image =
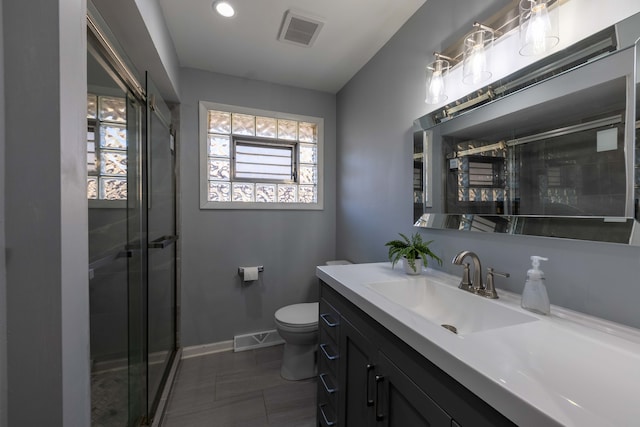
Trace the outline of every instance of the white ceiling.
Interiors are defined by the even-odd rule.
[[[205,70],[247,78],[335,93],[341,89],[357,71],[371,59],[374,55],[426,0],[230,0],[236,11],[236,16],[229,19],[217,15],[212,8],[212,0],[159,0],[168,27],[176,49],[181,66]],[[319,19],[325,23],[312,47],[304,47],[277,41],[285,12],[290,9]]]

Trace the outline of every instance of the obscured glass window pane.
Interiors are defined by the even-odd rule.
[[[249,135],[251,136],[255,135],[255,116],[242,114],[233,113],[232,118],[233,122],[232,123],[233,134],[238,135]]]
[[[255,201],[254,196],[255,185],[252,183],[248,183],[234,182],[232,185],[233,196],[232,197],[233,201],[246,202],[251,202]]]
[[[100,199],[113,200],[126,200],[127,196],[127,182],[126,178],[106,177],[100,177]]]
[[[264,137],[269,138],[276,138],[277,134],[277,120],[274,118],[260,117],[256,117],[256,136]]]
[[[299,184],[315,184],[317,181],[317,168],[314,166],[301,166],[300,169]]]
[[[126,153],[118,151],[113,151],[101,150],[100,157],[101,173],[109,175],[126,175],[127,171],[127,160]]]
[[[301,122],[299,124],[299,135],[298,140],[302,142],[317,143],[317,126],[315,123]]]
[[[105,121],[122,123],[126,123],[126,102],[125,98],[122,98],[99,96],[99,118],[101,121]]]
[[[300,144],[300,162],[308,164],[317,164],[317,149],[315,145]]]
[[[298,201],[301,203],[317,203],[317,189],[315,186],[305,185],[300,185],[298,188]]]
[[[209,133],[214,133],[231,134],[231,113],[226,112],[211,110],[208,113],[208,120],[209,124],[208,129]]]
[[[102,124],[100,128],[100,146],[103,147],[108,148],[127,149],[126,127],[124,126],[112,124]]]
[[[210,181],[209,184],[208,200],[212,201],[223,202],[231,202],[231,184],[227,182],[218,182]]]
[[[278,120],[278,139],[289,140],[297,140],[297,126],[298,122],[291,120]]]
[[[230,178],[230,162],[228,159],[214,158],[209,158],[209,180],[217,180],[228,181]]]
[[[283,203],[295,203],[297,200],[297,185],[293,185],[279,184],[278,187],[278,202]]]
[[[96,177],[88,177],[87,180],[87,195],[88,199],[97,199],[98,197],[98,178]]]
[[[261,184],[256,184],[256,202],[272,203],[276,202],[276,184],[263,184],[259,183]]]
[[[208,150],[209,156],[229,157],[230,153],[230,137],[227,135],[222,135],[208,134]]]
[[[92,94],[88,94],[87,97],[87,119],[96,119],[97,117],[97,96]]]

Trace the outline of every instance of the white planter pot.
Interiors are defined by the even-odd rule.
[[[406,258],[404,259],[403,260],[403,266],[406,273],[410,275],[419,275],[422,273],[423,263],[422,259],[418,257],[415,261],[415,269],[413,269],[409,263]]]

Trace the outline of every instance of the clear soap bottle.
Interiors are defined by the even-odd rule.
[[[548,258],[537,256],[531,256],[532,264],[532,268],[527,271],[527,278],[522,296],[521,304],[522,308],[541,314],[545,314],[546,315],[550,313],[550,304],[545,284],[544,283],[544,272],[539,269],[540,261],[547,261]]]

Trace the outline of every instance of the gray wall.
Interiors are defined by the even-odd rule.
[[[482,20],[504,5],[506,1],[480,0],[469,2],[442,0],[428,0],[387,44],[337,95],[338,154],[337,256],[360,262],[386,261],[385,242],[396,237],[398,232],[412,233],[412,121],[428,112],[424,103],[425,67],[432,60],[432,53],[446,47],[470,28],[473,20]],[[520,293],[530,264],[529,255],[549,256],[550,261],[543,264],[552,303],[640,328],[640,312],[636,309],[640,298],[640,281],[637,276],[640,265],[640,247],[528,237],[500,236],[452,231],[421,230],[422,234],[435,241],[432,247],[446,262],[442,269],[458,275],[460,270],[448,262],[459,250],[471,250],[478,253],[485,267],[492,266],[498,271],[508,271],[513,275],[510,279],[497,279],[497,286]]]
[[[179,141],[181,232],[180,240],[182,251],[181,297],[182,345],[187,346],[231,340],[234,335],[274,329],[273,313],[286,304],[317,300],[317,282],[315,278],[315,266],[335,257],[335,95],[188,69],[182,69],[180,82],[182,103],[180,107],[181,132]],[[324,211],[199,210],[199,175],[198,104],[201,100],[324,118],[325,134],[324,178],[325,190]],[[240,282],[236,268],[244,265],[265,265],[260,281],[245,286]]]
[[[7,304],[7,391],[8,426],[32,426],[36,425],[82,427],[90,425],[89,342],[86,170],[86,2],[82,0],[37,0],[30,2],[8,2],[3,5],[5,103],[12,107],[5,110],[5,192]]]

